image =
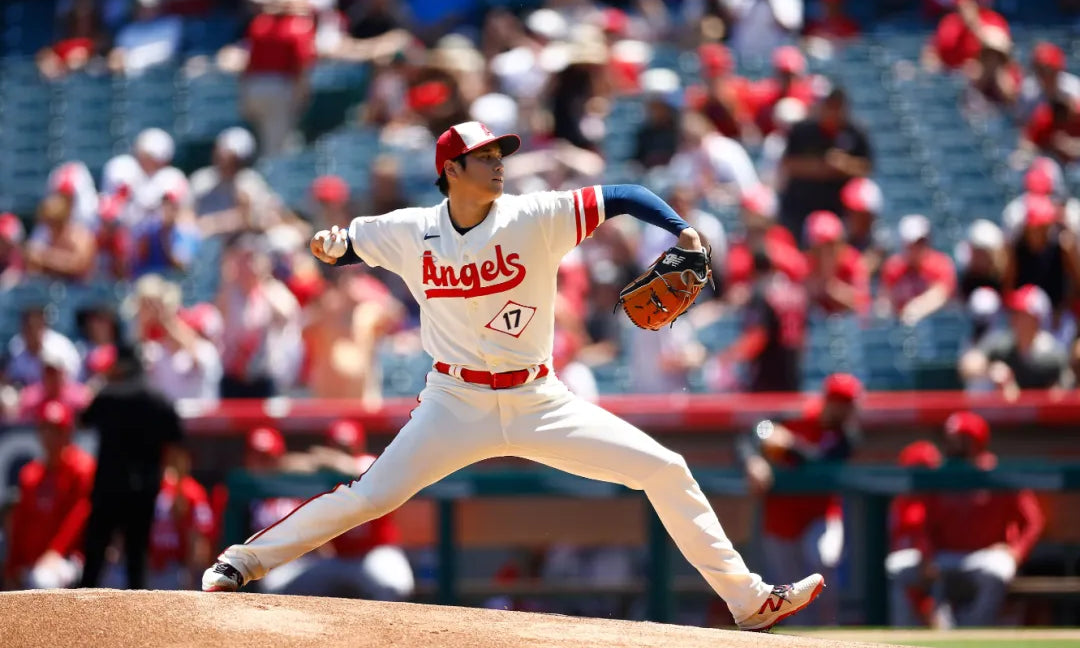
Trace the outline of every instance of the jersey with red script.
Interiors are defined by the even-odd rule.
[[[557,269],[563,256],[590,235],[606,216],[599,185],[576,190],[499,196],[483,221],[462,235],[453,226],[446,201],[431,207],[402,209],[382,216],[359,217],[352,221],[349,233],[356,254],[368,265],[381,266],[401,276],[420,306],[422,345],[434,359],[458,367],[499,372],[525,368],[551,361]]]
[[[172,564],[186,564],[194,533],[209,539],[213,531],[213,515],[205,489],[189,475],[178,481],[174,476],[166,475],[163,479],[155,504],[155,513],[150,535],[149,560],[152,569],[162,569]],[[183,505],[178,505],[178,495],[182,495]]]

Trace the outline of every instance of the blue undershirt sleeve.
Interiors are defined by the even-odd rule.
[[[601,187],[604,205],[605,219],[616,215],[626,213],[642,221],[661,228],[677,236],[690,226],[668,204],[651,191],[643,186],[631,184],[605,185]]]

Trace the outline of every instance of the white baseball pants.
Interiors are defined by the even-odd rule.
[[[561,382],[550,376],[513,389],[493,390],[433,372],[409,421],[363,477],[309,500],[274,525],[252,536],[246,543],[229,547],[221,556],[250,579],[261,578],[271,569],[301,556],[355,526],[393,511],[423,488],[468,465],[491,457],[514,456],[530,459],[573,474],[643,490],[669,533],[683,554],[727,604],[737,622],[756,612],[772,590],[758,575],[750,572],[726,535],[718,519],[680,455],[665,448],[642,431],[610,413],[571,394]]]

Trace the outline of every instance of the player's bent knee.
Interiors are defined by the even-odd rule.
[[[664,463],[644,482],[643,487],[647,488],[655,484],[680,484],[695,481],[683,456],[675,452],[671,452],[663,458]]]

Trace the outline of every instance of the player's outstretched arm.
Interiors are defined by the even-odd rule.
[[[600,188],[604,203],[604,211],[610,216],[625,213],[645,222],[663,229],[678,237],[678,247],[690,251],[697,251],[703,249],[698,233],[663,200],[650,190],[640,185],[625,184],[621,185],[605,185]]]

